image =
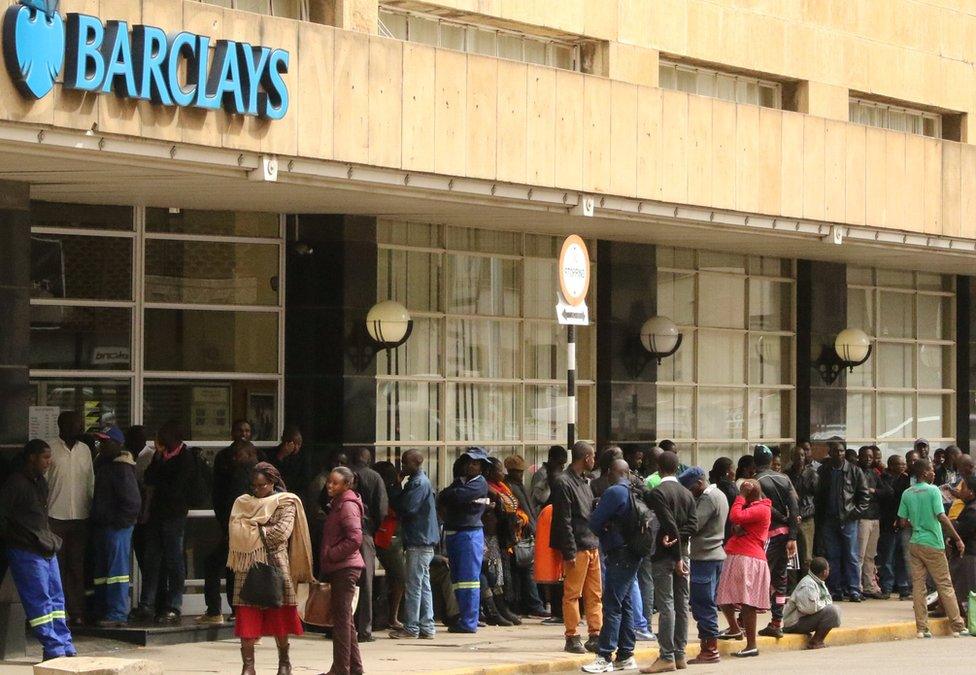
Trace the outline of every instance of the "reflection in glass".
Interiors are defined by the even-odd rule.
[[[497,316],[518,316],[520,312],[520,290],[518,280],[518,264],[516,260],[485,257],[469,255],[452,254],[447,257],[449,275],[447,297],[447,311],[459,314]]]
[[[131,310],[127,308],[99,308],[45,305],[31,305],[30,366],[37,369],[128,370],[131,366]]]
[[[525,399],[524,436],[526,440],[545,441],[557,441],[565,437],[567,426],[567,408],[566,387],[562,385],[525,386]]]
[[[951,306],[951,298],[940,296],[917,295],[918,338],[936,340],[951,339],[952,332],[950,325],[952,315]]]
[[[874,309],[874,290],[862,288],[849,288],[847,294],[847,326],[859,328],[870,336],[874,335],[875,316]]]
[[[781,331],[790,330],[792,326],[792,320],[790,315],[792,284],[787,282],[779,282],[753,278],[749,282],[749,330],[760,330]]]
[[[449,383],[447,394],[447,410],[448,440],[476,442],[518,440],[521,432],[520,423],[522,409],[520,403],[519,387],[514,385]]]
[[[31,299],[59,298],[128,301],[132,299],[132,239],[119,237],[84,236],[51,234],[31,234]]]
[[[917,437],[914,428],[913,401],[914,396],[910,394],[899,394],[883,393],[878,395],[879,403],[878,433],[880,439],[902,438],[909,439]]]
[[[510,321],[474,320],[449,319],[447,331],[447,371],[449,377],[507,379],[514,379],[520,377],[520,365],[518,356],[519,338],[518,323]]]
[[[877,347],[879,382],[879,387],[904,388],[914,388],[914,359],[915,349],[913,345],[905,344],[880,343]]]
[[[274,305],[278,304],[279,247],[275,245],[163,240],[151,240],[146,241],[146,302],[155,302],[217,304]]]
[[[847,397],[847,407],[846,416],[847,422],[846,437],[850,439],[872,439],[874,435],[874,393],[864,393],[848,392]]]
[[[182,423],[189,439],[197,441],[228,440],[233,419],[247,418],[252,423],[253,441],[276,441],[280,435],[277,427],[278,411],[276,381],[228,381],[224,380],[176,381],[148,380],[144,387],[144,422],[150,434],[167,420],[176,420]]]
[[[699,277],[699,325],[728,328],[745,328],[745,290],[746,278],[741,276],[701,273]]]
[[[555,319],[555,308],[559,291],[557,275],[557,263],[555,259],[526,258],[523,263],[525,290],[525,305],[524,312],[526,317],[551,319]],[[590,295],[594,294],[591,287]]]
[[[659,272],[657,276],[657,295],[658,301],[657,314],[671,318],[678,326],[694,324],[695,310],[695,275],[691,273],[685,273]]]
[[[914,338],[914,295],[909,293],[889,292],[879,291],[881,336],[897,338]]]
[[[31,227],[48,227],[131,231],[133,227],[133,208],[125,206],[110,206],[33,201],[30,205]]]
[[[378,442],[405,441],[435,441],[439,439],[439,420],[437,412],[439,405],[439,385],[435,383],[419,382],[400,382],[380,381],[377,385],[376,437]]]
[[[658,386],[657,391],[657,436],[661,438],[682,439],[694,437],[694,398],[693,389],[689,387],[668,387]]]
[[[749,390],[749,437],[756,439],[769,439],[784,438],[789,436],[788,428],[791,415],[790,408],[790,396],[788,392],[781,390]]]
[[[714,384],[745,384],[744,363],[744,357],[745,335],[741,333],[700,330],[698,334],[699,344],[699,381]]]
[[[661,365],[657,365],[658,381],[665,382],[686,382],[690,383],[695,381],[695,369],[694,371],[696,333],[693,328],[686,327],[681,329],[682,342],[677,352],[672,356],[662,360]]]
[[[791,380],[791,339],[786,337],[769,335],[751,335],[749,339],[749,384],[789,384]]]
[[[929,439],[950,437],[952,435],[947,422],[952,419],[951,396],[933,395],[919,395],[918,399],[918,435]]]
[[[115,424],[123,428],[131,426],[131,385],[128,379],[121,380],[99,379],[95,380],[73,379],[32,379],[30,383],[32,390],[32,398],[31,405],[59,407],[61,411],[70,410],[78,411],[84,413],[84,425],[87,432],[95,431],[110,425]]]
[[[414,375],[440,375],[440,357],[439,350],[442,321],[437,319],[414,317],[412,333],[405,343],[393,350],[380,350],[376,355],[377,374]]]
[[[378,250],[378,274],[377,281],[378,299],[383,300],[391,299],[398,301],[410,310],[417,311],[438,311],[440,307],[440,291],[441,255],[436,253],[383,249]]]
[[[175,233],[202,235],[215,235],[275,238],[280,237],[280,215],[271,213],[222,211],[204,211],[188,209],[174,209],[146,208],[146,227],[148,232]]]
[[[707,471],[710,471],[715,461],[721,457],[726,457],[733,460],[733,466],[741,455],[751,452],[750,448],[745,444],[702,444],[697,447],[697,455],[693,462],[689,462],[701,467]],[[688,462],[686,458],[684,461]]]
[[[949,388],[952,381],[951,371],[952,363],[952,352],[950,347],[931,345],[918,345],[918,388],[923,389],[938,389]]]
[[[698,396],[698,421],[699,431],[698,438],[705,439],[745,439],[744,426],[745,389],[724,389],[700,388]]]
[[[258,373],[273,373],[278,371],[278,314],[271,312],[245,312],[155,309],[147,309],[145,313],[145,368],[151,371],[249,372]]]

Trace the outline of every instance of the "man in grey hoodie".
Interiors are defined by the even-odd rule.
[[[690,607],[698,628],[700,644],[699,655],[688,662],[694,664],[716,663],[720,661],[717,643],[718,628],[718,609],[715,599],[718,582],[726,555],[723,547],[726,523],[729,507],[726,497],[714,484],[709,484],[705,473],[700,467],[690,467],[679,476],[679,482],[692,492],[696,500],[697,530],[690,540]]]

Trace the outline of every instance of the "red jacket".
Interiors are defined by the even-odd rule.
[[[348,489],[341,495],[332,499],[329,512],[325,520],[320,551],[320,576],[325,577],[338,570],[349,568],[365,568],[364,561],[360,551],[362,540],[362,526],[364,507],[362,500],[354,490]]]
[[[729,520],[744,529],[746,533],[739,535],[733,535],[725,545],[726,554],[736,554],[766,560],[765,550],[771,518],[771,501],[767,497],[747,505],[743,496],[737,496],[730,509]]]

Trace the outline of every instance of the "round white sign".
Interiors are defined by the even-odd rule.
[[[586,245],[582,238],[577,235],[570,235],[563,243],[559,258],[558,270],[560,289],[564,299],[570,306],[578,306],[584,303],[590,280],[590,261]]]

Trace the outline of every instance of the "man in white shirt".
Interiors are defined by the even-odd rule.
[[[82,417],[76,411],[64,411],[58,417],[59,437],[48,442],[52,451],[53,463],[46,476],[49,487],[49,518],[52,531],[64,541],[58,554],[58,558],[66,599],[66,607],[70,626],[85,622],[85,594],[84,571],[85,555],[88,537],[88,522],[94,490],[94,476],[91,448],[79,439],[83,431]]]

